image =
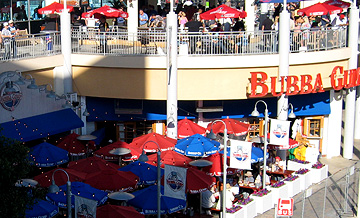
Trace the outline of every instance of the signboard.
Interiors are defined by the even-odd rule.
[[[279,198],[278,201],[277,212],[277,216],[293,216],[293,212],[294,202],[293,198]]]

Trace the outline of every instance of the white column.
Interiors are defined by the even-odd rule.
[[[202,126],[204,122],[203,112],[199,112],[198,115],[198,121],[197,123]],[[198,100],[197,105],[197,107],[201,108],[202,106],[203,108],[203,100]]]
[[[61,44],[62,53],[64,62],[63,70],[64,86],[64,93],[73,93],[72,74],[71,51],[71,40],[70,19],[70,13],[67,12],[67,10],[63,10],[65,11],[61,14]],[[64,7],[66,7],[66,3],[65,2]]]
[[[127,20],[127,27],[129,34],[130,40],[133,36],[134,38],[134,34],[137,33],[138,23],[139,18],[138,5],[138,0],[134,0],[130,3],[131,2],[127,1],[127,5],[128,6],[127,11],[129,15],[128,19]]]
[[[83,115],[84,111],[85,113],[86,105],[86,97],[84,96],[80,96],[80,105],[82,105],[81,107],[79,116],[84,123],[84,125],[81,129],[81,135],[86,135],[87,133],[87,121],[86,116]]]
[[[336,91],[332,90],[331,89],[329,98],[330,100],[330,108],[331,112],[328,117],[328,125],[326,126],[327,134],[327,139],[323,142],[323,146],[326,146],[327,154],[326,152],[327,158],[335,157],[340,155],[341,146],[341,142],[342,120],[342,105],[343,98],[342,91]]]
[[[172,138],[177,139],[177,15],[171,10],[167,17],[167,23],[169,30],[167,31],[168,35],[169,45],[171,47],[167,50],[168,60],[168,66],[167,89],[167,136]],[[173,122],[173,124],[169,123]]]
[[[244,9],[247,13],[247,18],[246,16],[245,21],[246,31],[249,32],[253,32],[255,28],[254,26],[255,20],[255,6],[254,6],[251,4],[255,1],[249,0],[245,0],[245,7]]]
[[[345,105],[344,138],[343,157],[347,159],[352,159],[353,153],[354,138],[355,118],[355,111],[356,91],[356,87],[347,89],[346,92]],[[358,41],[359,15],[359,11],[353,3],[351,6],[349,21],[349,37],[348,35],[349,43],[349,48],[351,48],[351,56],[349,60],[349,69],[357,69],[358,54],[357,56],[358,48]]]

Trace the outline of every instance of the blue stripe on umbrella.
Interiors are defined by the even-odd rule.
[[[195,135],[179,140],[175,146],[175,151],[181,154],[188,156],[198,157],[210,155],[216,153],[219,149],[220,143],[214,140],[209,139],[199,134],[195,134]]]

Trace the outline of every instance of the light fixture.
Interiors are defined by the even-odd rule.
[[[13,88],[13,81],[9,81],[5,83],[5,87],[7,87],[3,90],[7,93],[16,92],[16,90],[17,89]]]
[[[91,115],[90,114],[87,109],[86,107],[82,115],[87,117]]]
[[[263,103],[265,106],[265,113],[264,111],[265,119],[264,136],[264,156],[263,173],[262,184],[262,188],[265,189],[266,183],[266,164],[267,160],[266,156],[267,150],[268,141],[267,141],[268,123],[268,108],[266,102],[265,102],[262,100],[258,100],[255,104],[255,106],[253,112],[252,111],[251,115],[257,117],[260,115],[256,107],[259,102]]]
[[[47,93],[46,97],[49,98],[55,98],[57,97],[54,91],[53,92],[53,88],[51,84],[44,84],[46,85],[42,85],[38,86],[39,90],[39,92],[44,91],[46,92],[44,93]],[[50,86],[50,90],[47,89],[47,86]]]
[[[18,79],[18,81],[17,79],[14,83],[18,85],[25,85],[25,80],[21,75]]]
[[[63,108],[72,108],[72,105],[69,100],[66,100],[65,104],[62,105]]]
[[[169,118],[169,122],[167,126],[169,128],[175,128],[174,118],[172,116]]]
[[[138,159],[138,161],[143,162],[144,162],[148,161],[148,158],[146,154],[145,153],[144,148],[146,144],[151,142],[152,143],[156,144],[158,148],[157,155],[157,218],[160,218],[161,216],[161,191],[160,193],[161,187],[161,156],[161,151],[160,147],[158,143],[154,141],[147,141],[143,144],[142,149],[142,153]]]
[[[292,118],[290,119],[296,118],[296,115],[295,115],[293,106],[290,102],[289,105],[291,108],[291,110],[288,116],[288,118]]]
[[[211,123],[211,128],[210,133],[205,137],[212,139],[216,139],[216,136],[213,131],[213,124],[217,122],[222,122],[224,125],[224,144],[223,163],[223,189],[221,199],[222,197],[222,217],[225,218],[226,216],[226,190],[225,192],[226,186],[227,167],[227,145],[228,137],[227,132],[228,132],[226,124],[223,120],[216,120]]]
[[[38,87],[35,82],[35,80],[36,79],[32,78],[30,80],[30,84],[26,87],[29,89],[38,89]]]
[[[66,174],[67,178],[67,188],[66,192],[67,198],[67,217],[70,218],[72,217],[71,202],[71,194],[72,196],[71,189],[71,184],[68,173],[65,170],[61,169],[56,169],[52,174],[52,183],[49,187],[48,192],[50,193],[54,193],[59,192],[60,189],[59,188],[55,183],[54,176],[55,172],[59,171],[63,171]]]

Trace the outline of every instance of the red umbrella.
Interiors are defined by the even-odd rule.
[[[125,206],[119,206],[107,204],[107,205],[99,207],[97,209],[96,213],[97,217],[106,218],[115,218],[113,217],[120,218],[130,218],[128,217],[135,218],[145,218],[145,215],[141,214],[134,209],[136,208]]]
[[[303,16],[303,15],[312,16],[316,16],[330,14],[337,14],[342,12],[342,8],[335,6],[323,3],[318,3],[308,7],[298,10],[298,15]]]
[[[66,171],[68,173],[70,181],[73,182],[77,181],[80,182],[84,181],[86,177],[86,173],[81,172],[71,169],[57,168],[41,174],[34,177],[34,180],[38,181],[39,185],[42,187],[49,187],[52,183],[52,178],[53,172],[57,169],[62,169]],[[68,180],[67,175],[63,172],[56,172],[54,175],[54,179],[56,183],[56,185],[61,186],[66,184]]]
[[[114,169],[110,169],[108,170],[103,170],[89,174],[86,178],[84,182],[90,185],[95,188],[102,190],[111,191],[131,191],[135,189],[140,178],[133,173],[131,172],[119,171]]]
[[[115,155],[108,153],[112,150],[118,148],[126,148],[130,149],[130,147],[128,143],[121,141],[117,141],[117,142],[110,144],[94,152],[94,155],[103,159],[108,160],[116,160],[120,157],[117,155]],[[141,150],[137,148],[131,148],[131,153],[124,155],[122,155],[122,159],[128,161],[138,159],[138,158],[141,154]]]
[[[228,135],[229,134],[234,134],[235,136],[239,136],[246,135],[249,130],[250,125],[234,119],[227,118],[221,120],[224,121],[226,125]],[[210,132],[211,128],[213,130],[214,134],[223,133],[224,131],[225,126],[223,122],[217,122],[213,123],[209,123],[207,128],[207,132]]]
[[[101,7],[90,11],[82,14],[82,17],[85,18],[89,18],[93,16],[98,19],[104,16],[108,18],[115,18],[119,17],[128,18],[128,13],[124,11],[112,8],[110,6],[106,5]]]
[[[76,170],[81,172],[88,173],[92,173],[97,172],[103,170],[113,169],[116,170],[119,168],[120,168],[119,165],[111,163],[108,162],[98,157],[91,157],[83,159],[77,161],[73,161],[69,163],[68,168]]]
[[[206,174],[213,176],[221,176],[223,173],[223,154],[221,154],[218,152],[214,154],[204,158],[202,159],[210,161],[214,164],[203,168],[202,171],[206,172]],[[241,170],[233,168],[227,168],[227,175],[235,175],[235,174],[240,172]],[[229,166],[229,161],[228,162],[227,160],[227,162]],[[229,157],[228,156],[228,161],[229,159]]]
[[[339,0],[327,0],[329,1],[325,1],[324,4],[332,5],[333,6],[340,7],[344,9],[349,8],[351,4],[350,3]]]
[[[179,121],[178,124],[178,138],[180,139],[185,138],[191,136],[195,134],[199,134],[205,136],[205,131],[207,130],[203,127],[186,118],[184,119]]]
[[[169,151],[165,151],[161,152],[160,159],[161,157],[161,167],[164,167],[165,164],[169,165],[185,167],[186,165],[187,167],[190,161],[191,163],[192,159],[188,157],[187,157],[176,152],[172,150],[167,150]],[[153,154],[148,156],[149,161],[148,159],[147,163],[152,165],[157,166],[157,154]]]
[[[158,146],[154,143],[148,141],[153,141],[157,143],[162,151],[167,150],[173,150],[174,147],[178,140],[170,138],[166,136],[155,133],[150,133],[133,139],[133,142],[129,144],[129,149],[136,148],[143,149],[143,146],[146,142],[146,146],[145,144],[144,149],[146,152],[157,152],[158,150]]]
[[[69,135],[68,135],[60,141],[61,142],[57,144],[57,146],[63,149],[68,151],[71,155],[75,155],[75,156],[79,155],[84,155],[88,152],[95,150],[96,150],[96,147],[94,142],[92,141],[90,141],[85,145],[80,141],[76,138],[80,135],[73,133]]]
[[[215,18],[237,18],[242,14],[239,10],[229,7],[224,4],[219,6],[218,7],[200,14],[200,18],[206,20],[215,20]]]
[[[213,177],[200,170],[193,168],[189,168],[187,169],[186,182],[186,191],[192,194],[203,192],[215,185],[216,181],[215,177]]]
[[[40,14],[44,14],[46,15],[50,14],[61,13],[63,11],[64,7],[64,5],[56,2],[53,2],[53,3],[45,7],[38,9],[38,13]],[[69,12],[71,12],[73,11],[73,7],[68,5],[67,4],[67,8]]]

